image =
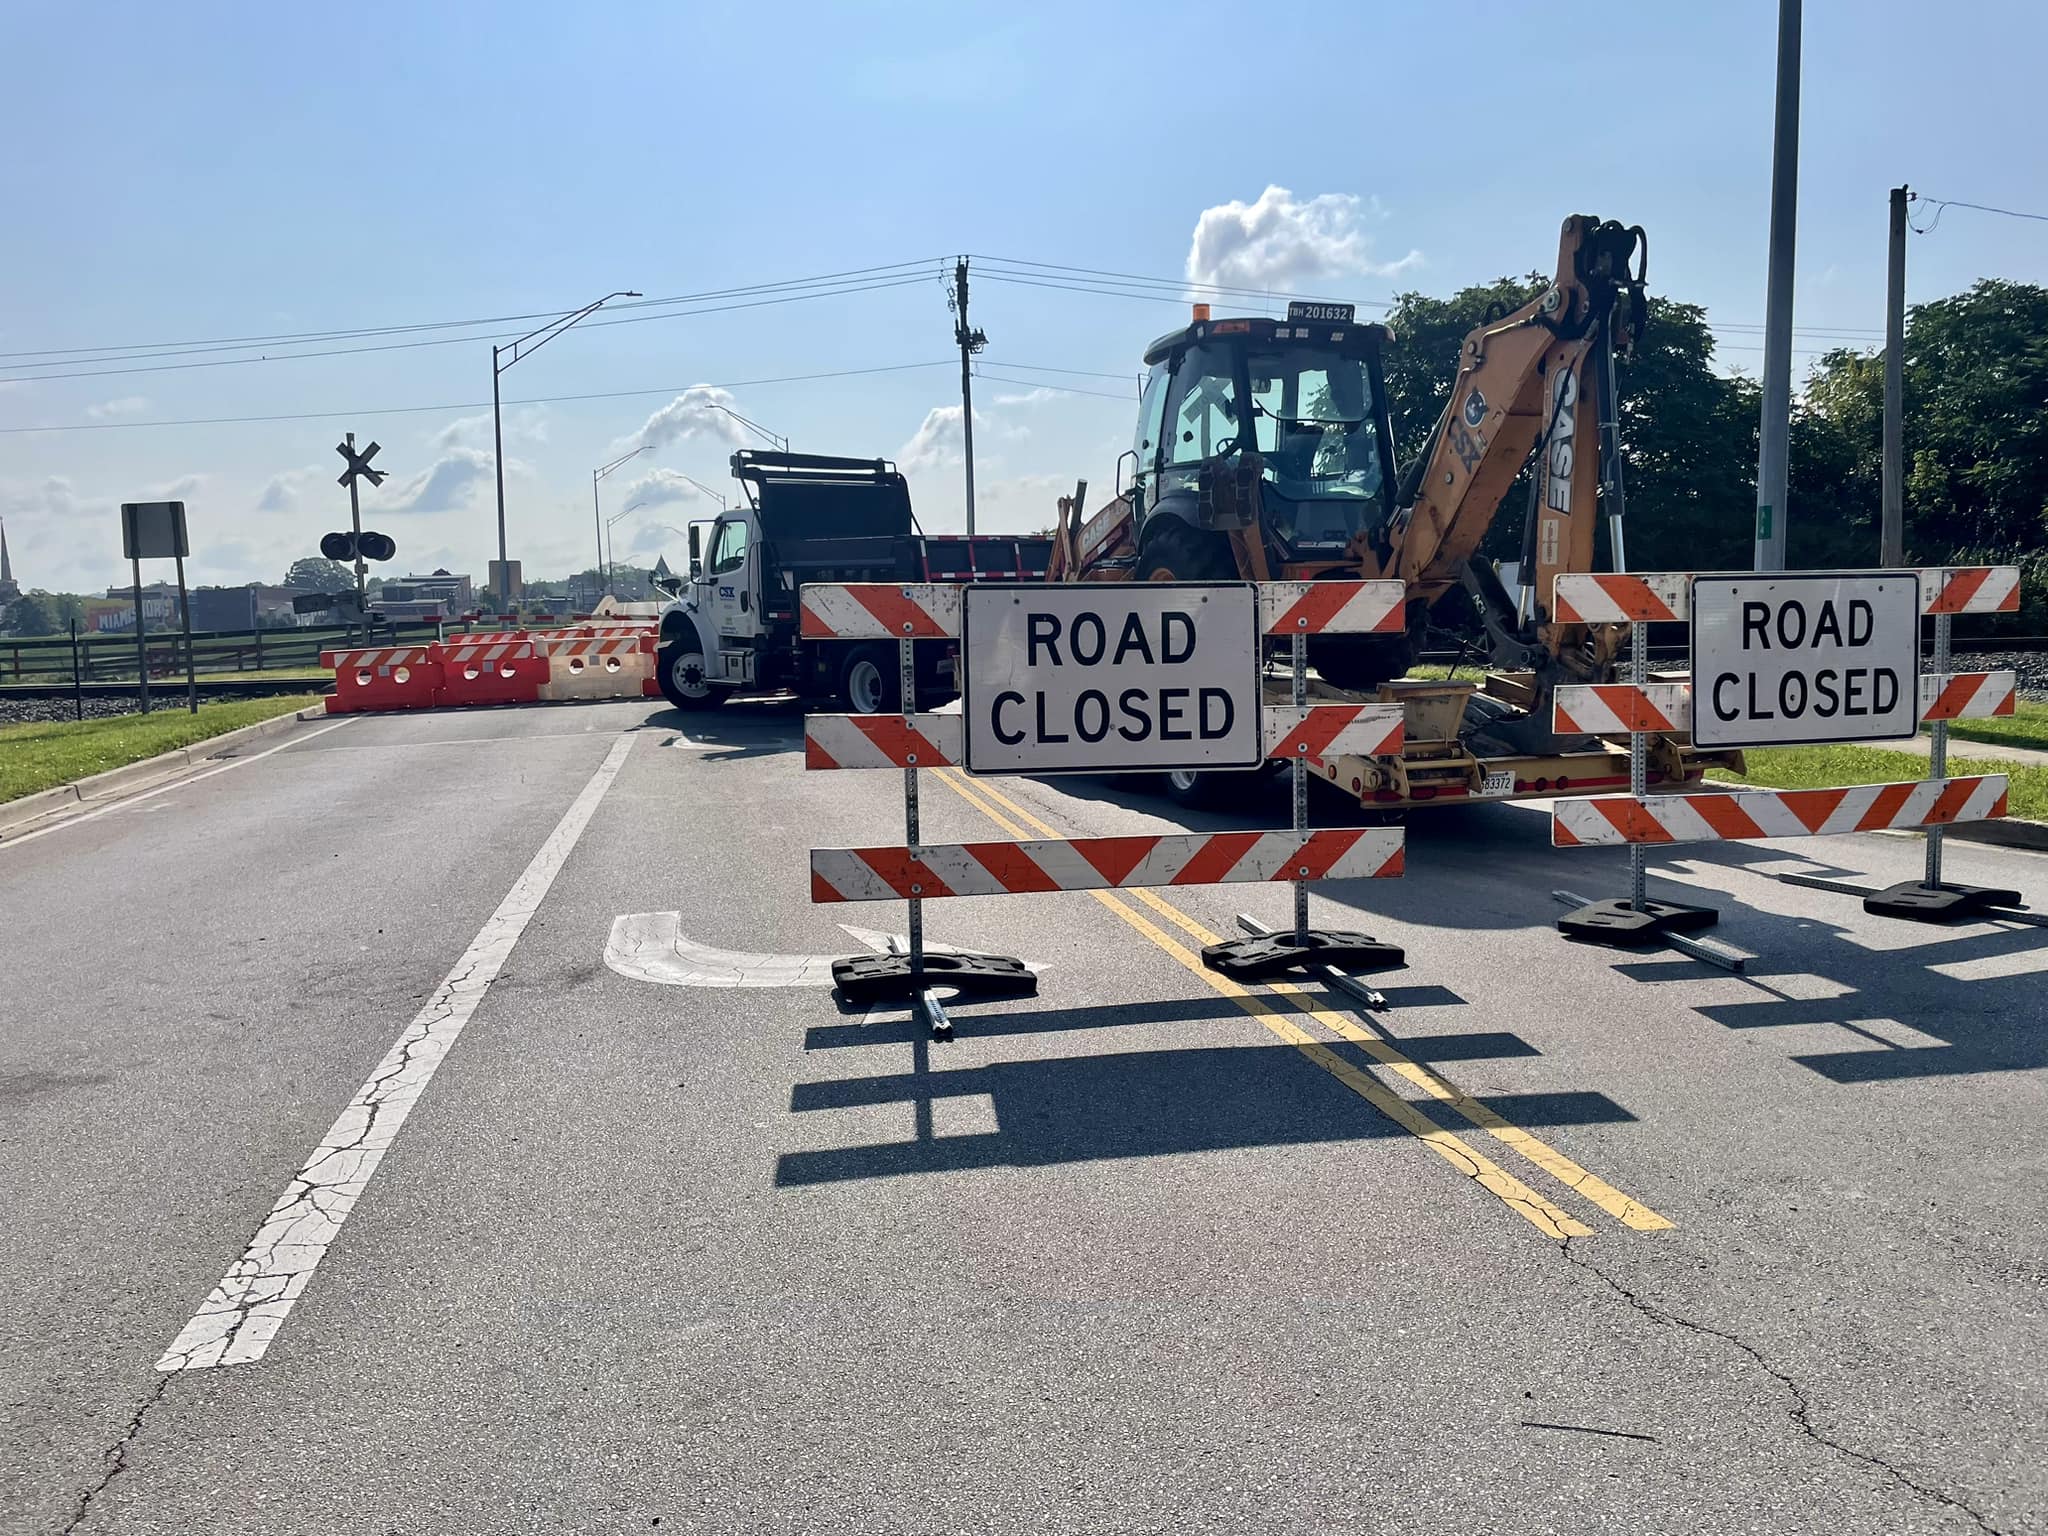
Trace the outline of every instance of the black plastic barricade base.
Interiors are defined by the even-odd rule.
[[[1867,895],[1862,904],[1866,913],[1923,922],[1954,922],[1998,915],[1992,909],[2025,907],[2018,890],[1984,888],[1947,883],[1932,887],[1919,882],[1903,882]]]
[[[1253,980],[1294,970],[1333,966],[1347,971],[1366,972],[1404,967],[1406,954],[1400,947],[1379,941],[1365,934],[1347,931],[1309,930],[1298,937],[1291,929],[1273,933],[1205,945],[1201,952],[1204,965],[1236,980]]]
[[[1695,932],[1714,926],[1718,921],[1717,909],[1682,904],[1646,901],[1638,909],[1623,898],[1593,902],[1558,918],[1558,928],[1567,938],[1625,948],[1648,947],[1664,943],[1670,934]]]
[[[1028,995],[1036,993],[1037,977],[1020,959],[993,955],[947,952],[926,952],[917,966],[908,954],[863,955],[833,961],[832,970],[835,986],[849,1002],[860,1003],[916,998],[928,989],[944,987],[976,995]]]

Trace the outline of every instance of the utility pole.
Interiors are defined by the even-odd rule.
[[[968,258],[962,255],[956,262],[953,289],[949,297],[956,318],[955,337],[961,356],[961,376],[965,469],[965,514],[966,534],[971,538],[975,532],[974,457],[971,388],[971,357],[987,345],[984,332],[968,327]]]
[[[1902,415],[1905,300],[1905,257],[1909,187],[1892,188],[1889,197],[1889,239],[1883,415],[1880,567],[1888,569],[1904,568]]]
[[[1786,569],[1792,311],[1796,221],[1801,22],[1801,0],[1779,0],[1779,16],[1765,348],[1753,568],[1760,572]]]
[[[351,524],[356,548],[354,556],[354,571],[358,618],[362,625],[363,645],[368,646],[371,636],[366,597],[366,582],[367,564],[360,550],[361,528],[358,491],[355,479],[352,475],[348,483],[351,505]],[[355,434],[349,431],[344,438],[352,462],[355,446]]]
[[[500,404],[502,367],[499,362],[501,348],[494,344],[492,348],[493,360],[493,396],[494,464],[496,483],[496,507],[500,582],[506,587],[510,587],[504,485],[501,408]],[[509,608],[513,593],[507,591],[499,594],[500,612]]]

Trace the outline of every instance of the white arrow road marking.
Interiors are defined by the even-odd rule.
[[[679,912],[624,914],[615,919],[604,953],[605,965],[623,977],[657,984],[714,988],[832,986],[831,965],[838,956],[735,952],[697,943],[681,932]]]
[[[623,734],[456,965],[355,1095],[277,1201],[248,1246],[158,1362],[159,1371],[208,1368],[260,1360],[309,1281],[413,1108],[508,959],[631,750],[635,736]]]
[[[615,919],[603,954],[606,966],[626,978],[655,984],[707,988],[832,987],[831,966],[839,956],[728,951],[695,941],[681,931],[679,912],[624,914]],[[857,942],[878,953],[900,953],[907,949],[906,938],[845,923],[838,926]],[[961,953],[958,947],[928,942],[926,948],[933,953]],[[1027,961],[1033,972],[1041,968]]]

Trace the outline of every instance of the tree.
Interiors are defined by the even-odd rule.
[[[7,607],[6,614],[11,633],[22,636],[46,636],[57,632],[59,625],[57,606],[51,594],[39,591],[32,591],[21,596]]]
[[[1985,278],[1961,294],[1912,307],[1907,318],[1904,372],[1905,533],[1909,560],[1930,565],[1954,559],[1964,550],[2030,553],[2048,541],[2048,287]],[[1837,450],[1850,460],[1862,501],[1875,510],[1879,495],[1882,436],[1882,358],[1837,349],[1824,355],[1808,382],[1807,397],[1814,414],[1842,440]]]
[[[1629,564],[1636,569],[1692,570],[1747,567],[1753,519],[1758,397],[1754,383],[1713,370],[1713,341],[1702,307],[1653,297],[1646,327],[1631,356],[1617,362]],[[1441,414],[1454,382],[1463,340],[1472,329],[1521,307],[1546,287],[1547,279],[1533,275],[1469,287],[1445,301],[1413,292],[1400,295],[1388,322],[1396,336],[1386,351],[1386,376],[1397,457],[1405,473]],[[1512,560],[1519,557],[1530,470],[1525,466],[1479,548],[1483,558]],[[1604,561],[1605,520],[1598,533]]]
[[[315,592],[330,593],[353,589],[355,582],[353,570],[341,562],[314,555],[294,560],[281,584],[285,589],[296,592]]]

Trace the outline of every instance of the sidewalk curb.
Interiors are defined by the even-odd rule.
[[[325,711],[316,709],[280,715],[110,770],[0,804],[0,836],[76,805],[110,800],[165,782],[223,755],[242,743],[282,732]]]

